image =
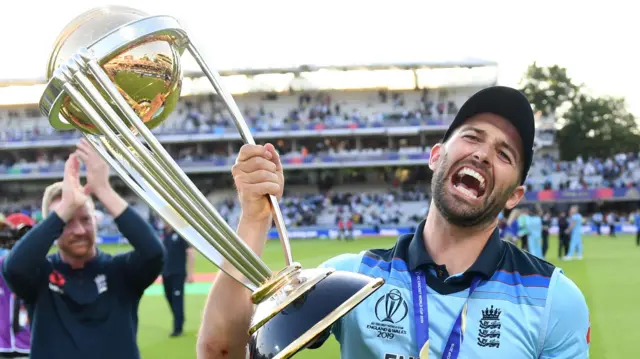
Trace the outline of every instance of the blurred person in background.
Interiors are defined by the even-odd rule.
[[[351,217],[352,216],[348,216],[345,222],[345,240],[349,241],[350,240],[354,240],[354,236],[353,221]]]
[[[528,251],[539,258],[543,258],[542,251],[542,232],[543,230],[542,219],[539,212],[537,210],[533,210],[527,219],[528,247]]]
[[[574,258],[574,255],[578,260],[583,258],[582,228],[583,222],[583,218],[580,213],[577,205],[573,205],[570,209],[570,216],[569,225],[565,232],[570,235],[569,246],[569,250],[567,254],[564,258],[566,260],[570,260]]]
[[[529,228],[527,223],[529,215],[529,210],[525,207],[521,209],[521,212],[518,218],[518,226],[519,230],[518,235],[520,242],[522,250],[529,250],[528,243],[528,239],[529,231],[528,233]]]
[[[501,239],[505,239],[506,237],[506,233],[507,221],[504,215],[504,211],[501,211],[499,215],[498,216],[498,228],[500,232],[500,237]]]
[[[544,212],[542,219],[542,258],[545,258],[548,250],[549,244],[549,237],[551,225],[551,215],[549,211],[544,211],[543,214]]]
[[[508,217],[506,231],[507,233],[505,237],[506,240],[516,245],[519,239],[518,235],[519,231],[518,223],[518,219],[521,213],[521,210],[516,208],[512,210]]]
[[[615,213],[612,210],[607,216],[607,223],[609,227],[609,236],[612,237],[616,237],[615,229],[616,217]]]
[[[593,220],[596,227],[596,231],[598,235],[601,235],[601,227],[603,223],[603,215],[601,211],[599,209],[597,212],[593,214],[592,219]]]
[[[338,234],[337,239],[340,240],[345,239],[345,230],[346,232],[345,226],[345,222],[343,218],[343,214],[341,213],[337,215],[336,222],[338,229]]]
[[[169,337],[176,337],[183,335],[183,327],[185,319],[184,306],[184,296],[185,282],[193,283],[193,276],[195,268],[195,252],[188,242],[166,223],[162,223],[162,239],[166,252],[166,257],[162,275],[162,280],[164,289],[164,293],[171,310],[173,318],[173,330]]]
[[[640,208],[639,208],[633,213],[633,217],[632,224],[633,222],[636,228],[636,245],[639,246],[640,246]]]
[[[569,226],[569,218],[567,218],[567,213],[563,211],[559,213],[558,220],[558,258],[561,259],[565,257],[568,253],[569,249],[570,234],[567,230]]]
[[[0,359],[17,358],[28,358],[30,351],[31,333],[28,314],[23,300],[14,294],[9,287],[2,276],[0,278]],[[6,256],[16,243],[19,240],[34,226],[35,222],[30,216],[20,213],[10,215],[3,219],[0,225],[0,266],[2,266]]]
[[[74,359],[99,358],[140,359],[137,343],[138,305],[145,290],[160,275],[164,260],[164,251],[161,243],[151,227],[109,184],[109,166],[87,141],[81,140],[65,164],[63,180],[47,187],[43,196],[42,207],[44,220],[32,228],[13,248],[3,263],[2,273],[9,286],[27,305],[31,326],[31,359]],[[113,217],[120,232],[134,249],[128,252],[112,256],[96,247],[97,229],[94,213],[95,205],[90,195],[95,196]],[[87,182],[84,186],[80,183],[80,160],[87,167]],[[54,254],[48,254],[55,241],[58,249]]]

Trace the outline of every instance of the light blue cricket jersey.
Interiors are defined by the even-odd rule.
[[[537,258],[500,239],[496,229],[477,260],[466,273],[450,276],[445,267],[435,264],[425,249],[422,234],[424,227],[424,220],[413,235],[402,235],[393,248],[386,250],[372,250],[356,254],[344,254],[328,260],[322,266],[383,278],[386,282],[378,291],[333,325],[331,331],[341,345],[341,357],[345,359],[419,359],[419,350],[416,339],[410,270],[421,269],[427,271],[430,359],[441,359],[443,348],[454,324],[467,298],[469,285],[473,277],[480,276],[481,282],[469,300],[466,318],[466,328],[458,359],[493,358],[524,359],[581,359],[589,357],[589,313],[584,297],[578,287],[557,268],[545,261]],[[311,347],[318,348],[329,336],[328,331]]]
[[[528,235],[532,237],[533,238],[541,238],[542,234],[543,226],[541,217],[537,215],[531,215],[533,216],[528,216],[527,221]]]
[[[571,237],[574,238],[581,238],[582,236],[582,228],[583,220],[582,216],[578,213],[575,213],[575,214],[571,216],[571,219],[575,224],[572,230],[571,231]]]

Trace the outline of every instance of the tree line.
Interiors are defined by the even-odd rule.
[[[637,152],[640,148],[640,129],[634,115],[630,113],[625,102],[624,98],[609,96],[594,96],[588,93],[584,84],[579,84],[569,77],[566,68],[556,65],[545,67],[538,66],[534,61],[528,68],[521,81],[520,89],[528,98],[532,105],[535,112],[539,112],[543,116],[551,116],[556,119],[556,126],[557,130],[555,138],[562,160],[573,160],[580,154],[583,158],[592,157],[606,157],[624,152]]]

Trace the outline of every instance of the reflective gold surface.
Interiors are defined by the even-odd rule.
[[[134,43],[118,54],[108,59],[101,59],[101,66],[126,100],[129,105],[149,128],[155,128],[166,120],[177,104],[180,95],[182,80],[182,73],[180,63],[180,53],[169,36],[159,35],[144,39],[144,42]],[[53,53],[48,65],[47,72],[49,79],[57,67],[70,58],[79,48],[89,46],[108,33],[129,22],[143,18],[145,14],[136,10],[120,7],[103,7],[83,14],[72,21],[61,33],[56,42]],[[66,96],[59,114],[64,120],[83,132],[101,135],[87,116]],[[116,111],[126,119],[100,87],[95,84]],[[133,126],[127,125],[133,132]]]
[[[264,300],[280,290],[284,286],[295,276],[299,274],[302,269],[301,265],[298,263],[292,263],[292,265],[286,267],[279,272],[275,274],[252,293],[252,302],[255,304],[260,304]]]
[[[310,290],[319,282],[336,270],[329,268],[315,268],[301,271],[296,271],[293,276],[288,276],[286,281],[281,283],[277,291],[273,293],[263,300],[256,308],[249,331],[250,335],[254,333],[268,321],[290,304],[297,300]]]

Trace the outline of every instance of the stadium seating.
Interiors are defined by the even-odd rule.
[[[258,94],[252,93],[235,96],[240,109],[255,135],[288,140],[330,137],[338,133],[346,139],[341,145],[329,145],[318,149],[301,146],[294,148],[282,148],[280,152],[285,169],[402,166],[424,166],[428,162],[431,142],[417,147],[415,139],[422,133],[442,134],[464,100],[475,90],[464,88],[426,94],[421,91],[327,91],[311,93]],[[416,188],[396,187],[390,192],[388,182],[351,185],[343,182],[324,194],[311,186],[288,186],[282,205],[288,228],[334,228],[338,217],[354,219],[356,229],[387,225],[410,227],[425,216],[428,203],[428,185],[421,183]],[[231,119],[220,102],[210,95],[184,96],[169,119],[153,131],[164,144],[181,144],[181,148],[170,147],[170,151],[181,167],[189,174],[228,172],[236,157],[237,146],[225,147],[225,141],[237,140],[237,132]],[[0,146],[5,150],[0,157],[0,178],[7,182],[18,180],[50,180],[61,176],[66,156],[79,137],[77,131],[55,132],[33,105],[0,109]],[[529,200],[539,200],[551,196],[544,191],[575,191],[604,188],[620,189],[635,188],[640,181],[640,164],[638,154],[623,154],[607,159],[578,159],[574,161],[559,161],[545,151],[534,160],[527,183]],[[233,190],[217,188],[207,196],[234,227],[240,211]],[[18,208],[37,217],[39,201],[35,193],[33,198],[1,198],[0,207],[6,212]],[[375,134],[383,139],[395,130],[406,134],[392,146],[354,146],[354,138]],[[545,119],[540,119],[536,147],[542,149],[553,145],[554,127]],[[106,213],[99,211],[100,233],[104,236],[114,235],[115,228]],[[198,151],[185,150],[185,146],[216,142],[222,146],[208,146]],[[142,214],[151,215],[150,210],[144,203],[131,197]],[[615,193],[611,196],[624,196],[626,192]]]

